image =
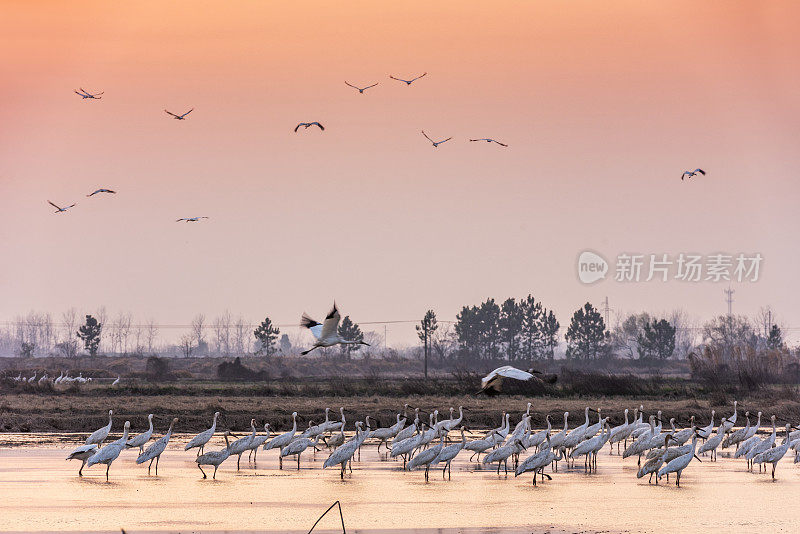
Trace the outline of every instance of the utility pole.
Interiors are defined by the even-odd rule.
[[[387,348],[387,324],[384,324],[384,349],[386,352]]]
[[[724,292],[726,295],[726,299],[728,310],[728,317],[732,316],[732,314],[733,294],[735,293],[735,290],[732,290],[729,285],[729,288],[725,289]]]
[[[604,304],[605,324],[606,328],[609,328],[609,310],[610,312],[608,297],[606,296],[604,300]]]

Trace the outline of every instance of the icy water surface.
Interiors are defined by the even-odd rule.
[[[128,449],[111,467],[111,482],[105,482],[105,465],[84,469],[84,478],[77,477],[78,461],[64,461],[76,437],[65,435],[5,435],[0,455],[0,530],[46,532],[118,532],[121,527],[131,534],[150,532],[305,532],[332,502],[341,500],[348,532],[480,534],[603,532],[657,533],[710,531],[739,532],[800,532],[800,468],[788,456],[778,466],[776,483],[766,475],[746,472],[744,462],[719,455],[719,462],[692,463],[683,476],[682,487],[655,485],[636,479],[636,460],[610,456],[607,448],[600,454],[597,474],[584,474],[581,460],[574,469],[565,470],[563,462],[552,480],[533,488],[530,476],[497,475],[493,469],[479,469],[464,452],[452,466],[452,480],[443,482],[440,470],[431,472],[430,483],[425,483],[422,471],[402,472],[402,462],[380,459],[373,445],[364,449],[361,462],[354,462],[353,474],[341,481],[337,469],[320,469],[328,452],[304,455],[299,473],[293,461],[286,461],[283,471],[277,468],[277,451],[260,452],[257,468],[243,458],[241,471],[236,472],[236,458],[230,459],[219,469],[217,480],[202,480],[192,452],[182,451],[187,436],[178,436],[162,457],[158,476],[147,476],[147,467],[134,464],[136,452]],[[314,531],[341,532],[338,514],[331,512]],[[223,446],[222,438],[215,438],[213,450]]]

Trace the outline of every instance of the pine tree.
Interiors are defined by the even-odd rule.
[[[645,321],[642,331],[637,340],[639,346],[640,358],[652,358],[667,359],[674,354],[676,329],[667,321],[663,319],[659,320]]]
[[[779,349],[784,347],[783,335],[781,328],[777,324],[773,324],[769,331],[769,334],[767,340],[767,346],[771,349]]]
[[[280,332],[279,328],[275,327],[268,316],[254,331],[254,336],[257,341],[259,346],[256,352],[258,354],[265,354],[269,356],[275,353],[275,342],[278,338]]]
[[[103,325],[96,320],[92,315],[86,315],[85,317],[86,323],[78,329],[77,335],[84,343],[84,348],[89,351],[90,356],[96,356],[101,337],[102,327]]]
[[[350,316],[345,316],[338,328],[338,334],[343,340],[352,341],[363,341],[363,333],[358,325],[351,321]],[[362,345],[354,344],[348,344],[346,345],[340,345],[341,354],[349,360],[351,357],[351,353],[360,349]]]
[[[552,310],[543,310],[539,329],[541,336],[542,344],[546,357],[550,359],[554,359],[554,352],[557,345],[557,338],[560,325],[555,316]]]
[[[568,344],[566,354],[568,358],[585,359],[597,358],[606,354],[608,347],[609,333],[606,329],[603,317],[588,301],[583,308],[579,309],[574,313],[565,337]]]
[[[418,336],[423,343],[424,349],[424,377],[427,378],[428,374],[428,365],[429,347],[431,346],[433,333],[438,329],[438,325],[436,316],[434,310],[428,310],[425,314],[420,324],[415,326]]]
[[[538,358],[543,339],[541,330],[543,315],[543,309],[541,303],[537,302],[530,294],[520,304],[522,317],[521,340],[521,347],[522,353],[527,360],[532,361]]]
[[[498,326],[500,338],[505,347],[507,358],[512,361],[517,360],[521,355],[520,351],[521,337],[524,319],[522,307],[516,303],[515,298],[509,298],[501,305],[498,321]]]

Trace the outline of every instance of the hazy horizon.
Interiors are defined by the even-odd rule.
[[[105,305],[111,317],[120,312],[166,324],[187,324],[197,312],[212,318],[226,310],[255,324],[267,315],[277,324],[297,324],[302,312],[324,317],[334,299],[355,322],[420,320],[427,308],[452,321],[462,306],[531,294],[554,310],[564,328],[573,312],[587,301],[599,308],[608,296],[613,313],[685,311],[702,322],[727,311],[723,282],[615,282],[613,277],[589,286],[577,280],[576,259],[583,250],[595,250],[611,262],[618,254],[762,254],[759,282],[734,283],[734,313],[749,316],[770,305],[789,339],[798,339],[800,313],[794,303],[800,249],[792,243],[798,224],[797,140],[800,37],[794,27],[800,8],[796,3],[578,2],[547,4],[508,1],[470,6],[455,2],[390,4],[305,2],[286,4],[179,2],[128,5],[90,2],[9,2],[0,23],[5,79],[0,110],[0,233],[5,253],[0,272],[0,324],[33,310],[55,314],[74,306],[83,315]],[[389,332],[389,345],[415,343],[413,325]],[[72,92],[78,88],[105,92],[102,100],[83,100]],[[300,121],[320,121],[327,129],[291,131]],[[455,137],[434,150],[419,130],[436,138]],[[680,172],[698,167],[709,173],[681,181]],[[85,197],[99,186],[117,190],[117,195]],[[180,113],[195,108],[184,122],[171,119],[162,109]],[[411,86],[387,78],[416,76],[429,73]],[[56,215],[47,201],[78,206]],[[200,223],[175,223],[175,218],[209,215]],[[486,136],[510,146],[467,142]],[[362,95],[343,82],[361,86],[380,82]]]

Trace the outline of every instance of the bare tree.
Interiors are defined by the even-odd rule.
[[[195,342],[198,347],[200,347],[204,341],[205,316],[202,313],[197,315],[192,319],[191,323],[191,327]]]
[[[179,345],[181,352],[185,358],[189,358],[191,354],[194,347],[194,338],[191,334],[186,334],[181,337]]]
[[[74,340],[75,339],[79,322],[78,313],[75,308],[71,308],[62,313],[61,317],[62,327],[63,327],[61,340],[62,342]]]
[[[249,332],[248,325],[241,316],[239,316],[233,326],[234,352],[241,355],[249,352]]]
[[[108,324],[108,313],[106,308],[104,305],[99,307],[94,315],[97,320],[99,324],[106,325]],[[103,342],[103,337],[107,334],[109,329],[103,328],[100,333],[100,340],[97,349],[100,353]]]
[[[676,328],[675,341],[675,346],[674,357],[679,359],[686,358],[698,343],[698,337],[699,330],[697,321],[693,319],[682,309],[672,311],[668,319],[670,323]]]
[[[218,354],[226,356],[230,354],[231,340],[231,316],[228,310],[224,314],[216,318],[213,325],[216,339],[216,350]]]
[[[153,352],[153,346],[156,338],[158,334],[158,328],[155,320],[151,318],[148,322],[146,326],[147,352],[151,355]]]

